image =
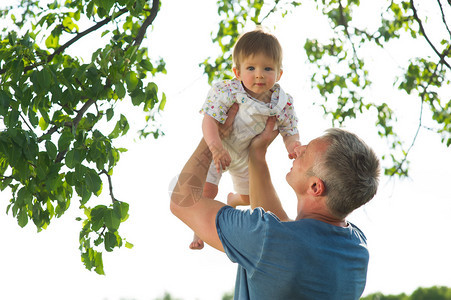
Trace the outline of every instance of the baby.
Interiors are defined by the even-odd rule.
[[[290,159],[295,158],[294,148],[300,144],[297,126],[297,119],[293,105],[293,100],[291,96],[285,93],[277,83],[282,76],[282,49],[276,37],[258,28],[242,35],[235,44],[233,56],[235,78],[214,84],[209,92],[201,111],[204,115],[202,124],[203,136],[213,156],[213,160],[208,173],[203,193],[204,197],[214,199],[218,192],[218,185],[223,171],[227,169],[231,175],[234,187],[236,193],[228,193],[227,204],[235,207],[241,205],[249,205],[248,150],[251,140],[265,129],[266,121],[270,116],[276,116],[278,129],[281,134]],[[238,103],[239,109],[234,121],[232,131],[229,136],[221,140],[218,128],[218,122],[225,123],[227,111],[234,103]],[[190,245],[190,249],[203,249],[203,242],[195,235],[193,241]]]

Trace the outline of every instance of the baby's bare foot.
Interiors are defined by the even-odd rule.
[[[249,196],[247,195],[243,195],[236,193],[229,193],[227,197],[227,204],[235,208],[238,206],[244,206],[249,205]]]
[[[235,193],[229,193],[227,197],[227,204],[233,207],[236,207],[240,199],[240,195]]]
[[[189,246],[190,249],[195,250],[200,250],[204,248],[204,242],[196,235],[194,235],[193,240]]]

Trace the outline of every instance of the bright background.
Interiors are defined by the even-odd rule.
[[[146,42],[151,57],[163,57],[167,64],[168,75],[154,79],[168,99],[166,107],[159,120],[166,135],[158,139],[134,140],[133,132],[139,129],[143,114],[124,105],[123,110],[133,125],[127,138],[122,139],[116,146],[130,149],[122,157],[113,177],[115,197],[130,204],[130,217],[120,228],[121,235],[136,246],[131,250],[124,248],[104,254],[105,277],[85,270],[80,260],[78,236],[82,224],[74,219],[81,215],[75,197],[69,211],[60,219],[54,219],[48,229],[38,234],[32,223],[22,230],[10,215],[4,215],[9,197],[6,193],[0,194],[0,299],[11,300],[82,300],[116,300],[123,299],[152,300],[169,291],[175,298],[207,300],[221,299],[222,295],[233,290],[235,279],[236,267],[225,255],[207,246],[203,251],[192,251],[188,249],[193,233],[169,213],[168,187],[180,170],[201,138],[201,116],[198,112],[209,89],[207,81],[198,64],[206,58],[217,54],[209,36],[217,28],[216,1],[194,1],[173,0],[164,2]],[[440,143],[440,137],[422,129],[410,154],[410,177],[404,180],[383,178],[377,196],[367,205],[353,213],[348,219],[363,230],[368,239],[370,258],[367,286],[364,295],[378,291],[385,294],[410,293],[419,286],[450,285],[451,245],[448,233],[451,223],[451,194],[449,190],[451,181],[451,157],[447,148]],[[315,17],[306,3],[294,13],[272,23],[278,25],[275,31],[284,49],[284,74],[279,84],[294,97],[296,110],[299,118],[301,142],[307,143],[331,126],[319,108],[312,104],[320,98],[310,89],[309,69],[303,49],[305,37],[322,37],[328,34],[329,28],[324,19]],[[398,67],[414,50],[421,54],[428,48],[421,42],[411,45],[401,40],[390,47],[374,50],[368,64],[379,67],[372,75],[373,86],[366,92],[371,101],[388,100],[396,109],[398,120],[395,127],[408,144],[413,138],[418,124],[420,104],[417,96],[408,97],[394,90],[391,82],[401,71]],[[291,165],[283,146],[282,139],[278,138],[270,148],[268,160],[274,184],[290,217],[295,217],[296,197],[284,180]],[[362,137],[381,155],[387,149],[386,142],[376,136],[372,121],[361,119],[350,124],[348,128]],[[227,174],[221,183],[218,200],[225,201],[225,195],[232,190],[230,180]],[[91,43],[77,48],[81,56],[98,47],[93,36]],[[103,195],[92,203],[109,201],[105,183]],[[372,18],[367,14],[360,19],[371,27]],[[378,11],[368,6],[368,11]],[[424,121],[430,116],[425,112]]]

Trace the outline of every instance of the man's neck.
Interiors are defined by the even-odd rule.
[[[296,219],[296,220],[307,219],[313,219],[321,221],[335,226],[342,227],[347,227],[348,225],[347,221],[344,219],[340,219],[333,216],[328,213],[312,212],[303,212],[301,211]]]

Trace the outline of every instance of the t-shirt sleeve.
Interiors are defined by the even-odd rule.
[[[260,260],[267,231],[267,222],[265,219],[265,213],[263,209],[259,208],[252,210],[238,210],[226,205],[217,213],[216,222],[217,231],[225,252],[231,261],[239,264],[251,275],[257,266]]]
[[[297,118],[293,104],[293,100],[292,96],[287,94],[288,98],[287,103],[281,112],[278,116],[278,129],[282,136],[290,136],[298,133],[298,127],[297,129],[298,122],[298,118]]]
[[[222,124],[226,121],[227,117],[227,112],[234,102],[229,84],[225,81],[219,82],[213,85],[208,93],[205,101],[200,112],[200,113],[204,113],[212,117]]]

